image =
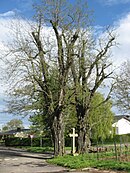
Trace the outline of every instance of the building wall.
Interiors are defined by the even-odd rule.
[[[116,134],[120,135],[125,134],[130,134],[130,121],[129,121],[124,118],[121,119],[117,122],[112,125],[112,126],[116,128]]]

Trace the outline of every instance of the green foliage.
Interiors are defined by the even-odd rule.
[[[43,153],[51,151],[52,153],[54,151],[53,147],[47,147],[49,146],[45,147],[29,147],[25,148],[28,150],[26,151],[37,153]]]
[[[31,139],[29,138],[24,138],[13,137],[9,138],[6,138],[5,141],[5,145],[8,146],[30,146],[31,144]],[[50,139],[48,138],[43,138],[43,147],[51,147],[52,145],[52,143]],[[32,143],[33,147],[39,147],[40,145],[40,138],[33,138]]]
[[[104,98],[102,94],[100,93],[96,93],[93,98],[92,100],[90,113],[88,119],[89,117],[89,125],[91,129],[92,136],[90,136],[94,139],[98,139],[99,138],[103,140],[104,139],[109,136],[110,136],[110,132],[112,129],[112,124],[114,115],[111,110],[112,106],[112,105],[111,101],[104,102]]]
[[[60,157],[56,157],[50,160],[48,160],[49,163],[54,164],[55,164],[66,167],[73,169],[77,169],[87,167],[93,166],[94,165],[93,161],[95,160],[88,160],[88,157],[86,155],[82,155],[76,156],[75,157],[71,155],[66,155],[62,157],[58,156]]]
[[[108,144],[113,144],[113,140],[114,141],[119,144],[120,143],[130,143],[130,134],[125,134],[123,135],[114,135],[114,137],[110,138],[112,137],[109,137],[104,140],[104,145],[105,143]]]
[[[68,147],[72,147],[72,138],[71,140],[70,136],[66,135],[65,140],[65,146]]]
[[[124,162],[114,161],[110,160],[112,161],[100,161],[98,162],[96,167],[98,168],[105,169],[110,169],[122,171],[130,171],[130,162]]]
[[[40,132],[38,131],[43,131],[43,135],[46,136],[50,136],[51,130],[51,126],[52,120],[49,115],[48,114],[48,108],[49,104],[51,104],[52,108],[53,106],[54,108],[57,103],[58,98],[59,94],[59,87],[58,74],[58,70],[57,68],[52,66],[48,73],[48,82],[47,82],[53,98],[53,103],[48,103],[45,102],[45,98],[43,97],[43,93],[37,91],[37,95],[36,95],[34,100],[32,104],[32,110],[36,109],[34,110],[37,110],[33,113],[32,114],[29,119],[32,123],[31,129],[37,134]],[[49,116],[49,118],[47,117]]]
[[[2,130],[4,131],[17,129],[18,128],[23,128],[23,124],[22,120],[17,119],[13,119],[8,122],[7,123],[3,128]]]
[[[49,163],[58,165],[66,167],[73,169],[78,169],[82,168],[91,167],[102,169],[108,169],[119,170],[123,170],[130,171],[130,162],[123,162],[112,160],[97,160],[97,158],[93,155],[91,153],[91,158],[88,154],[84,154],[84,155],[75,156],[75,157],[70,155],[66,155],[61,157],[61,156],[53,158],[53,159],[48,160]]]
[[[95,93],[95,94],[92,100],[89,115],[86,120],[86,121],[89,125],[90,131],[90,135],[91,139],[95,139],[97,140],[99,138],[103,140],[108,137],[110,136],[110,132],[112,128],[112,124],[114,115],[111,110],[112,106],[112,105],[111,101],[104,102],[104,96],[100,93]],[[65,119],[66,125],[66,134],[68,135],[74,126],[75,128],[77,123],[78,123],[77,120],[75,108],[73,104],[72,105],[70,104],[67,108],[67,110],[65,110],[65,114],[67,115]],[[69,99],[69,103],[74,103],[74,100],[72,96],[70,101]],[[72,94],[70,90],[69,92],[70,96]]]
[[[16,137],[12,137],[10,138],[6,138],[5,141],[5,146],[30,146],[31,145],[31,141],[30,138],[20,138]]]

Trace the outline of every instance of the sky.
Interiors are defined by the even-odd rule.
[[[93,25],[97,28],[101,28],[109,26],[113,26],[115,28],[117,35],[117,43],[119,43],[118,47],[113,48],[113,54],[114,64],[119,65],[128,59],[130,60],[130,0],[88,0],[88,5],[89,9],[93,11]],[[10,22],[12,18],[16,13],[29,19],[30,20],[32,20],[33,13],[34,13],[32,9],[32,4],[37,2],[40,0],[0,0],[0,49],[3,45],[3,42],[6,42],[9,38],[8,36],[9,32],[9,28],[7,28],[8,23]],[[2,113],[4,108],[5,108],[5,102],[4,104],[5,95],[4,90],[5,86],[1,79],[1,75],[0,77],[0,128],[10,120],[13,118],[17,118],[19,117],[14,117],[11,115]],[[25,127],[29,124],[27,120],[27,118],[23,119],[22,119],[24,123]]]

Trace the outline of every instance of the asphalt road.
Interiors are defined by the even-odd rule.
[[[54,172],[52,173],[59,172],[66,172],[66,169],[62,167],[51,165],[46,162],[46,159],[52,157],[52,155],[50,154],[38,154],[26,152],[26,151],[15,148],[12,148],[0,147],[0,173],[43,173]]]

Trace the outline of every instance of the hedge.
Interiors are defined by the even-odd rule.
[[[5,141],[5,146],[31,146],[31,139],[29,138],[22,138],[16,137],[12,137],[10,138],[6,138]],[[42,141],[43,147],[49,146],[50,148],[52,145],[51,139],[47,138],[43,138],[43,143]],[[32,141],[32,146],[37,147],[41,146],[40,145],[40,139],[38,138],[33,138]]]

